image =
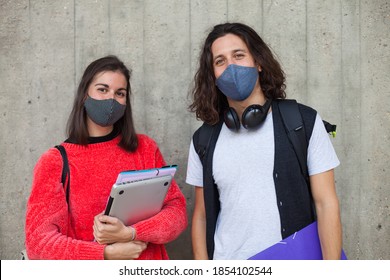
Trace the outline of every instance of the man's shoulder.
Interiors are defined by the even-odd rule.
[[[317,111],[311,107],[297,101],[298,100],[292,99],[276,99],[278,100],[273,100],[277,102],[279,106],[277,107],[282,108],[290,108],[297,105],[299,110],[302,113],[300,114],[315,115],[317,114]],[[284,103],[282,104],[286,106],[280,106],[280,103]],[[290,104],[290,106],[285,105],[287,104]]]
[[[195,131],[193,135],[193,139],[195,140],[202,136],[202,138],[205,134],[206,136],[211,135],[212,131],[215,129],[221,128],[223,123],[221,120],[218,123],[214,124],[209,124],[205,122],[203,122],[201,126]]]
[[[298,107],[301,113],[303,114],[314,115],[314,117],[317,113],[317,111],[313,108],[304,104],[300,103],[298,103]]]

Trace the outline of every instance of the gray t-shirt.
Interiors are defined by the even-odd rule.
[[[215,147],[213,162],[213,175],[220,194],[221,210],[217,222],[214,239],[215,243],[214,259],[246,259],[282,240],[279,211],[276,202],[276,195],[273,177],[274,161],[274,137],[272,113],[270,113],[259,129],[253,130],[240,129],[238,133],[228,129],[224,123]],[[316,119],[308,149],[308,163],[309,175],[313,175],[327,171],[339,165],[339,161],[321,119],[317,114]],[[189,156],[186,182],[191,185],[203,187],[203,172],[201,162],[191,142]]]

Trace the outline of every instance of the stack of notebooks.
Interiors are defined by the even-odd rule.
[[[175,165],[143,170],[125,171],[119,174],[116,182],[112,187],[111,191],[104,214],[118,218],[126,225],[131,225],[137,222],[151,217],[157,214],[161,210],[167,192],[177,169],[176,165]]]

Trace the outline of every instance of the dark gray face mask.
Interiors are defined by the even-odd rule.
[[[88,96],[84,104],[87,114],[92,121],[99,125],[104,127],[113,125],[116,122],[123,116],[126,108],[126,106],[121,104],[114,99],[110,99],[98,100],[92,98]]]

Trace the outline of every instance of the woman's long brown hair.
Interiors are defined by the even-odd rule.
[[[121,133],[122,137],[118,145],[128,151],[135,151],[138,146],[138,139],[135,131],[130,100],[131,89],[130,82],[130,71],[124,64],[124,63],[115,56],[110,55],[96,60],[89,65],[84,72],[77,91],[74,102],[72,111],[69,117],[67,125],[67,131],[68,137],[77,143],[83,145],[87,145],[89,135],[87,125],[87,116],[84,108],[84,104],[89,86],[97,74],[107,71],[121,72],[125,77],[127,82],[126,107],[124,116],[114,124],[114,128]]]

